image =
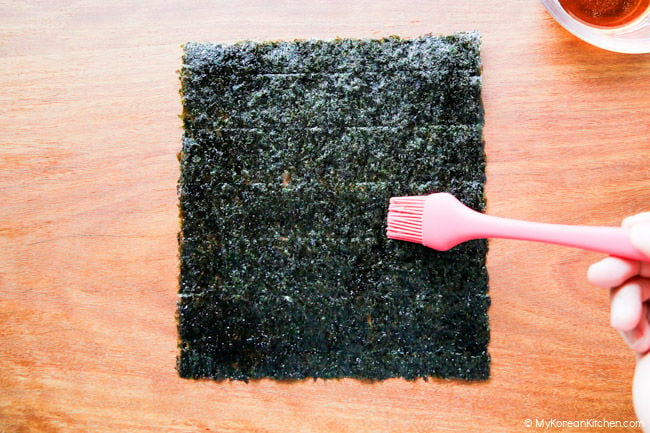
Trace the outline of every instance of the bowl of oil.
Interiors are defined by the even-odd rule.
[[[548,11],[561,25],[576,36],[591,44],[607,50],[625,53],[650,53],[650,0],[540,0]]]

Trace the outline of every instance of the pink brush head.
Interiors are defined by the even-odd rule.
[[[411,197],[394,197],[390,199],[389,209],[387,219],[387,235],[389,239],[401,240],[416,243],[422,243],[423,210],[426,198],[425,196],[413,196]]]
[[[441,251],[449,250],[455,246],[472,238],[468,233],[466,224],[472,224],[472,218],[476,212],[467,207],[449,193],[437,193],[425,196],[394,197],[390,199],[387,221],[387,236],[391,239],[402,240],[420,244]]]

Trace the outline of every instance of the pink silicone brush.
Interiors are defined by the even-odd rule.
[[[633,246],[629,238],[629,230],[619,227],[567,225],[540,223],[517,220],[492,216],[480,213],[467,207],[449,193],[436,193],[427,196],[393,197],[390,201],[387,222],[387,236],[392,239],[403,240],[420,244],[441,251],[445,251],[465,241],[483,238],[502,238],[535,241],[569,246],[604,253],[618,257],[644,261],[650,261],[648,257]]]

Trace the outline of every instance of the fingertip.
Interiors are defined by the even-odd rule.
[[[650,212],[641,212],[641,213],[624,218],[621,225],[625,228],[631,228],[635,225],[639,223],[646,222],[650,222]]]
[[[609,288],[619,286],[629,279],[638,274],[640,265],[638,262],[614,257],[609,257],[591,265],[588,269],[587,276],[588,281],[592,284],[600,287]]]
[[[611,326],[621,331],[626,332],[630,331],[638,325],[642,311],[642,305],[641,286],[634,281],[623,286],[618,289],[612,290],[611,309],[611,314],[610,318]]]
[[[602,284],[604,278],[607,278],[608,271],[607,270],[607,266],[603,259],[601,261],[594,263],[590,265],[587,271],[587,277],[588,281],[592,284],[600,287],[604,287],[608,288],[613,286],[607,286]]]
[[[612,286],[602,284],[608,273],[605,266],[601,261],[591,264],[587,271],[587,278],[590,283],[596,286],[608,288]]]

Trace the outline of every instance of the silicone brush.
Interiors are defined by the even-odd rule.
[[[437,193],[425,196],[393,197],[390,202],[387,220],[387,238],[418,243],[436,250],[445,251],[465,241],[483,238],[498,238],[513,239],[551,243],[604,253],[618,257],[648,262],[650,258],[635,248],[629,238],[629,230],[621,227],[568,225],[532,222],[492,216],[475,211],[466,206],[449,193]]]

